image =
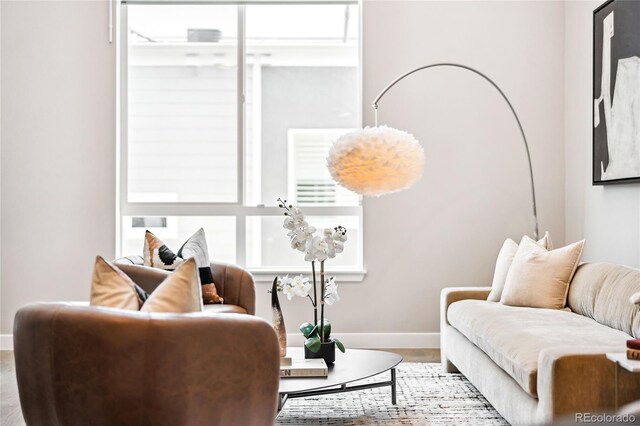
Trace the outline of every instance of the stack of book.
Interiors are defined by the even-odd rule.
[[[640,360],[640,339],[630,339],[632,340],[627,340],[627,358],[631,360]]]
[[[290,366],[281,364],[280,369],[280,378],[297,377],[328,377],[328,369],[324,359],[294,359],[291,360]]]
[[[280,362],[281,366],[290,366],[292,363],[292,358],[290,357],[286,357],[286,356],[280,358]]]

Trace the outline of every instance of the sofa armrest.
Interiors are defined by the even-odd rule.
[[[243,307],[249,315],[255,315],[255,285],[253,277],[248,271],[239,266],[230,264],[212,262],[211,265],[213,280],[219,295],[224,298],[224,303]]]
[[[168,371],[179,359],[190,364],[179,372],[180,377],[167,380],[166,385],[159,388],[166,394],[158,396],[162,400],[173,401],[176,393],[196,393],[202,406],[201,410],[210,413],[199,413],[184,424],[203,425],[207,424],[230,425],[271,424],[275,422],[279,397],[278,390],[280,378],[280,355],[278,339],[273,328],[267,321],[251,315],[227,313],[214,316],[204,312],[171,319],[170,329],[159,324],[161,338],[171,343],[174,350],[184,351],[184,355],[167,356],[154,367],[153,371]],[[180,389],[170,389],[169,384],[173,379],[185,385]],[[162,341],[155,349],[162,350]],[[185,405],[190,401],[185,397]],[[180,424],[176,421],[168,424]]]
[[[491,290],[491,287],[452,287],[441,290],[440,305],[440,343],[441,361],[445,372],[453,373],[458,371],[448,358],[446,350],[446,343],[447,327],[450,326],[447,317],[447,311],[449,306],[454,302],[467,299],[482,300],[486,300]]]
[[[566,347],[543,350],[539,356],[537,386],[541,414],[548,418],[537,419],[542,422],[548,422],[561,416],[570,416],[578,413],[604,411],[613,411],[615,407],[615,393],[616,389],[615,376],[616,364],[606,358],[606,353],[613,352],[620,352],[625,349],[617,346],[611,347],[601,347]],[[619,406],[640,398],[640,375],[632,373],[619,367],[618,372]]]
[[[441,332],[446,325],[449,325],[447,318],[447,312],[449,305],[457,301],[468,299],[477,300],[486,300],[491,290],[491,287],[451,287],[449,288],[444,288],[441,292],[440,302],[441,324]]]

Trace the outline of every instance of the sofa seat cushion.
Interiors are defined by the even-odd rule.
[[[450,324],[490,357],[493,361],[513,378],[531,397],[537,397],[538,356],[542,350],[561,347],[618,346],[623,350],[626,346],[626,340],[631,337],[623,332],[598,323],[592,319],[569,311],[535,308],[506,306],[498,303],[478,300],[461,300],[450,305],[447,312],[447,318]]]
[[[214,313],[236,313],[247,314],[247,310],[242,307],[237,305],[225,304],[205,304],[203,308],[203,312]]]

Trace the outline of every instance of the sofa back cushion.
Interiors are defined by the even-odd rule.
[[[640,291],[640,270],[620,265],[604,263],[587,263],[579,266],[571,282],[567,303],[569,308],[576,313],[592,318],[600,323],[622,331],[636,338],[640,338],[640,307],[631,303],[629,298],[635,293]]]

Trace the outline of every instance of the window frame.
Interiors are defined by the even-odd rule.
[[[246,136],[246,72],[247,68],[246,53],[246,4],[341,4],[358,6],[358,88],[357,125],[362,127],[362,98],[363,94],[362,75],[362,0],[246,0],[229,1],[225,0],[121,0],[117,24],[118,29],[117,50],[117,99],[118,110],[116,114],[117,125],[116,170],[116,257],[122,256],[123,217],[161,216],[165,217],[182,216],[233,216],[236,220],[235,232],[236,242],[235,264],[246,266],[247,229],[247,217],[258,216],[282,216],[282,210],[276,206],[256,205],[246,205],[245,147],[247,143]],[[237,139],[237,196],[235,202],[129,202],[128,197],[128,51],[129,41],[127,8],[129,4],[134,5],[207,5],[238,5],[237,38]],[[358,242],[359,256],[359,265],[350,268],[328,266],[328,270],[342,282],[361,282],[366,274],[364,263],[363,207],[361,198],[357,206],[304,206],[306,216],[358,216],[361,236]],[[249,267],[257,282],[271,282],[275,273],[308,273],[308,268],[286,267]]]

